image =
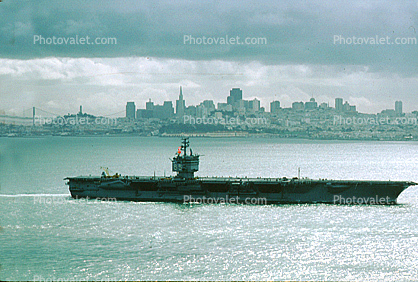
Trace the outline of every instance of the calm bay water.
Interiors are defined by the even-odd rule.
[[[109,167],[111,172],[132,175],[171,174],[170,159],[179,147],[180,138],[98,137],[49,137],[20,139],[0,138],[0,280],[167,280],[329,280],[416,281],[418,277],[418,187],[412,187],[402,193],[397,206],[272,205],[268,206],[222,205],[183,205],[163,203],[101,202],[71,199],[63,178],[67,176],[86,175],[99,175],[101,166]],[[418,181],[418,142],[357,142],[227,138],[223,139],[195,138],[190,141],[194,152],[202,154],[199,176],[295,177],[299,166],[303,177],[337,179],[403,180]]]

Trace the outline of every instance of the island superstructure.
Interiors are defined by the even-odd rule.
[[[418,184],[410,181],[329,180],[325,179],[289,178],[284,177],[276,178],[208,177],[197,177],[193,174],[199,170],[199,155],[193,153],[189,146],[189,138],[183,138],[182,143],[172,160],[172,170],[177,175],[168,177],[164,176],[124,176],[117,174],[112,176],[105,172],[100,176],[89,176],[67,177],[70,193],[73,198],[110,198],[120,200],[151,202],[171,202],[188,203],[193,202],[212,203],[280,204],[291,203],[319,203],[342,204],[395,204],[400,193],[410,186]]]

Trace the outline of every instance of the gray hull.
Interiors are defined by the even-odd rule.
[[[206,203],[282,204],[287,203],[318,203],[341,204],[396,204],[397,198],[402,191],[417,183],[401,181],[359,181],[294,179],[278,178],[199,178],[186,180],[177,178],[153,177],[85,177],[67,177],[70,192],[73,198],[84,198],[104,201],[115,200],[122,200],[152,202],[172,202],[187,203],[191,202]]]

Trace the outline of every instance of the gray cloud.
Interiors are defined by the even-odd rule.
[[[316,2],[294,1],[230,1],[226,3],[217,1],[206,1],[202,3],[194,1],[127,1],[120,2],[110,1],[15,1],[5,0],[0,7],[0,36],[2,43],[0,56],[12,58],[35,58],[52,56],[63,57],[123,57],[132,56],[170,58],[192,60],[210,60],[214,59],[240,61],[258,60],[268,64],[278,64],[367,65],[377,70],[394,70],[406,73],[414,73],[417,62],[417,45],[334,45],[333,40],[334,35],[366,37],[416,37],[418,9],[417,4],[412,2],[378,1],[371,3],[364,1],[321,1]],[[64,37],[68,36],[113,37],[117,38],[118,45],[95,46],[33,45],[33,35]],[[232,36],[249,37],[265,37],[268,44],[247,46],[239,45],[183,45],[183,35],[214,37]]]

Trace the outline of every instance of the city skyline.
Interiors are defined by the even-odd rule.
[[[255,95],[247,96],[247,99],[259,99],[262,107],[269,111],[271,101],[280,101],[281,107],[290,108],[294,102],[308,102],[313,96],[318,103],[326,103],[333,106],[335,99],[341,98],[339,95],[331,99],[330,97],[322,95],[306,95],[296,96],[301,99],[293,99],[288,95],[285,94],[281,95],[274,95],[269,98],[265,98]],[[52,110],[48,105],[54,105],[54,103],[43,104],[42,108],[45,108],[51,111],[58,112],[63,115],[72,111],[72,108],[77,107],[82,104],[88,107],[89,111],[98,116],[104,112],[110,113],[119,112],[125,107],[124,101],[119,101],[119,106],[105,109],[97,108],[97,104],[100,104],[100,101],[96,102],[90,98],[84,100],[80,99],[76,99],[80,102],[72,103],[73,107],[66,107],[66,111],[54,106]],[[178,97],[178,90],[177,93],[167,93],[164,95],[160,95],[156,94],[151,96],[145,94],[140,97],[137,97],[138,95],[131,95],[138,98],[134,99],[127,97],[127,101],[135,101],[137,108],[145,108],[145,102],[151,98],[157,104],[161,104],[165,101],[172,101],[174,104]],[[381,104],[378,103],[374,104],[370,101],[367,101],[370,110],[360,110],[364,109],[363,100],[342,98],[343,100],[356,105],[358,111],[371,114],[380,112],[382,110],[392,108],[392,104],[399,99],[399,96],[394,96],[392,100],[387,103]],[[189,105],[196,105],[205,100],[213,100],[215,104],[227,102],[224,96],[224,92],[218,93],[218,95],[193,95],[195,92],[194,87],[186,88],[188,99],[186,100],[191,101]],[[24,107],[16,107],[12,110],[4,109],[4,103],[0,105],[0,114],[13,115],[20,115],[23,110],[32,107],[33,103],[26,108]],[[412,103],[405,103],[403,106],[405,112],[411,112],[418,109]],[[202,100],[198,100],[197,97],[202,97]]]
[[[88,113],[97,116],[103,116],[126,117],[132,119],[137,118],[138,111],[146,110],[150,107],[163,107],[172,109],[172,116],[179,117],[183,116],[188,107],[205,106],[205,103],[209,102],[213,104],[213,109],[217,111],[234,111],[240,107],[249,108],[248,102],[251,106],[254,101],[258,103],[256,112],[264,112],[273,113],[281,109],[308,110],[324,108],[333,108],[338,112],[354,112],[368,114],[390,113],[392,111],[398,116],[404,113],[411,113],[418,110],[418,108],[410,111],[404,111],[403,102],[399,100],[393,101],[393,107],[382,109],[374,113],[370,113],[362,112],[357,110],[357,105],[351,105],[348,101],[341,98],[335,98],[333,103],[318,101],[313,97],[306,101],[294,101],[289,105],[284,105],[278,100],[274,100],[269,102],[267,107],[261,106],[260,100],[257,97],[251,100],[244,99],[243,90],[237,87],[230,89],[229,96],[225,96],[223,101],[204,100],[193,104],[186,105],[186,100],[183,95],[182,86],[180,86],[179,99],[170,100],[166,100],[159,104],[149,97],[147,101],[136,102],[138,101],[126,101],[124,109],[112,114],[108,113]],[[23,113],[15,115],[16,116],[28,117],[33,115],[34,108],[37,108],[42,111],[57,116],[61,116],[74,114],[74,111],[70,111],[64,114],[51,113],[38,107],[32,107],[23,111]],[[234,90],[239,90],[239,99],[248,103],[244,105],[235,105],[234,110],[225,107],[229,104],[233,105],[235,100],[229,98],[234,98]],[[14,115],[7,115],[4,111],[0,109],[0,115],[13,117]],[[83,105],[79,105],[79,113],[82,113],[82,109]],[[181,103],[180,110],[179,115],[179,103]],[[143,116],[146,118],[151,116]],[[89,111],[88,107],[87,105],[87,111]]]
[[[345,112],[362,113],[357,110],[357,105],[350,105],[350,103],[342,98],[335,98],[333,105],[325,102],[318,103],[313,96],[309,101],[294,101],[290,107],[283,107],[280,101],[276,100],[271,101],[268,108],[260,107],[260,101],[256,98],[249,100],[244,99],[243,90],[239,88],[235,87],[230,90],[230,94],[226,98],[226,102],[218,102],[211,100],[204,100],[198,105],[186,105],[186,100],[183,95],[182,86],[180,86],[179,99],[175,100],[175,106],[173,101],[167,100],[162,105],[154,104],[151,97],[145,104],[145,108],[136,105],[134,101],[128,101],[126,105],[126,117],[131,119],[136,118],[149,118],[149,115],[141,116],[138,113],[145,110],[152,110],[152,107],[161,107],[168,106],[172,114],[170,116],[179,118],[186,114],[189,107],[194,107],[205,106],[205,103],[211,103],[212,105],[207,107],[213,107],[213,111],[235,111],[239,112],[238,108],[253,108],[253,112],[264,112],[275,113],[282,109],[307,110],[333,108],[338,112]],[[385,109],[373,114],[386,113],[391,114],[391,110],[396,116],[400,116],[404,114],[402,101],[398,100],[394,102],[394,107]],[[240,101],[247,102],[245,103],[237,104]],[[253,105],[254,101],[258,103],[256,106]],[[226,107],[230,104],[230,108]]]

